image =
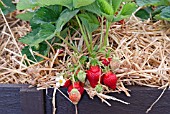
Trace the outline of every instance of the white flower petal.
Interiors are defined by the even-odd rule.
[[[59,81],[60,79],[60,77],[56,77],[55,81]]]
[[[64,86],[64,85],[66,81],[64,78],[62,81],[63,82],[59,84],[62,86]]]
[[[57,82],[56,85],[57,89],[58,88],[60,87],[60,83]]]

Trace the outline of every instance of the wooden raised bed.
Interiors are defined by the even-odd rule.
[[[93,100],[89,98],[87,94],[85,94],[79,104],[78,103],[79,114],[145,114],[146,111],[154,101],[158,98],[162,91],[155,88],[132,86],[134,87],[128,87],[131,91],[131,97],[127,97],[124,93],[119,94],[117,93],[111,94],[114,96],[130,103],[129,105],[126,105],[116,101],[109,101],[112,105],[111,107],[107,106],[104,102],[103,104],[100,99],[96,97]],[[149,113],[150,114],[169,114],[170,110],[170,91],[168,90],[167,90],[159,101],[157,102]],[[57,91],[56,99],[57,113],[55,114],[75,114],[75,110],[74,105],[73,105],[63,96],[58,92]],[[52,114],[52,104],[51,100],[53,89],[49,89],[48,95],[46,98],[46,114]],[[66,89],[60,89],[65,93],[66,93]]]
[[[8,84],[0,84],[0,114],[52,114],[52,99],[53,89],[48,89],[48,95],[45,94],[45,90],[38,91],[34,88],[28,88],[28,85]],[[79,114],[145,114],[146,111],[150,106],[158,97],[161,94],[162,90],[159,90],[155,88],[132,86],[133,87],[128,87],[131,91],[131,97],[127,97],[124,93],[119,94],[117,93],[111,94],[114,96],[125,101],[129,102],[131,104],[127,105],[123,104],[116,101],[108,101],[113,105],[110,107],[106,105],[107,104],[101,102],[99,98],[95,97],[93,100],[89,98],[89,96],[85,93],[82,98],[79,104],[78,103]],[[149,113],[150,114],[169,114],[170,110],[170,90],[167,90],[159,101],[157,102]],[[56,98],[56,104],[57,110],[56,114],[75,114],[75,110],[74,105],[70,103],[67,99],[58,92],[57,91]],[[66,89],[62,88],[61,90],[65,93],[67,93]]]
[[[0,84],[0,114],[45,114],[44,111],[44,94],[43,96],[44,92],[42,91],[38,91],[34,88],[28,88],[28,85],[16,84]]]

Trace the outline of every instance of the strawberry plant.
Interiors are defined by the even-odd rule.
[[[28,47],[23,49],[22,53],[28,55],[32,50],[32,56],[34,56],[29,58],[35,62],[35,58],[38,61],[43,59],[37,59],[37,57],[33,52],[35,52],[39,53],[38,49],[41,47],[43,41],[44,43],[48,42],[52,44],[57,40],[53,40],[56,39],[61,39],[57,42],[62,42],[63,41],[76,52],[78,52],[78,51],[75,46],[74,46],[68,42],[63,38],[62,32],[66,32],[64,33],[67,34],[67,31],[63,31],[69,27],[65,26],[72,20],[72,18],[76,17],[76,19],[80,28],[85,42],[89,53],[91,53],[93,49],[92,48],[92,32],[96,30],[99,26],[99,22],[96,17],[102,17],[102,21],[101,25],[103,30],[103,22],[104,16],[107,20],[106,27],[107,28],[106,33],[104,40],[104,45],[105,47],[108,41],[108,34],[111,22],[117,21],[121,20],[130,16],[132,12],[136,9],[136,4],[132,2],[128,2],[124,5],[120,3],[126,0],[122,0],[119,1],[115,0],[62,0],[51,0],[47,1],[41,0],[32,0],[34,1],[26,0],[20,0],[18,4],[17,5],[17,9],[20,10],[26,10],[26,13],[17,16],[20,18],[29,21],[31,25],[32,29],[32,31],[22,38],[19,41],[28,45]],[[49,48],[44,49],[45,53],[41,52],[41,54],[46,55],[49,52]],[[100,45],[102,45],[103,37],[103,31],[101,31],[101,41]],[[120,10],[119,12],[116,16],[114,15],[118,10]],[[32,49],[35,47],[37,51]],[[29,19],[23,17],[28,17],[29,15]],[[119,9],[121,5],[122,7],[123,8]]]
[[[50,46],[53,46],[54,43],[65,43],[69,48],[73,55],[71,56],[76,60],[72,64],[68,65],[68,71],[66,71],[69,76],[67,76],[67,80],[63,86],[68,88],[68,92],[70,100],[76,105],[80,99],[82,94],[84,93],[84,88],[87,92],[87,87],[95,91],[95,94],[100,93],[107,93],[109,89],[115,90],[116,88],[117,77],[113,72],[114,69],[111,68],[112,56],[110,56],[110,51],[108,51],[107,46],[109,46],[109,31],[110,27],[113,22],[120,21],[128,17],[135,11],[137,7],[135,3],[131,1],[127,0],[47,0],[20,0],[17,6],[17,10],[25,10],[26,12],[17,16],[19,18],[29,21],[32,29],[32,31],[25,36],[20,39],[19,41],[27,45],[22,51],[22,53],[27,55],[27,57],[33,61],[40,61],[44,58],[40,58],[36,53],[39,53],[40,55],[47,56],[50,50]],[[69,26],[70,25],[78,29],[79,28],[84,42],[88,50],[83,51],[82,47],[78,49],[75,43],[68,40],[66,38],[68,31],[71,35],[72,33]],[[100,30],[101,36],[99,40],[99,44],[93,44],[93,34],[97,29]],[[104,56],[107,50],[107,54],[101,59],[99,59],[101,54]],[[104,34],[104,28],[106,28],[106,32]],[[24,17],[28,17],[29,15],[29,19]]]

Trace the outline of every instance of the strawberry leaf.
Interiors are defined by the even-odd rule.
[[[41,44],[40,42],[38,49],[35,47],[26,46],[22,49],[22,53],[23,55],[26,54],[28,59],[29,59],[35,62],[43,60],[44,59],[38,56],[31,52],[36,52],[42,55],[46,56],[48,53],[50,49],[50,48],[47,44],[46,42],[42,42]]]
[[[73,7],[76,8],[77,8],[88,5],[93,3],[95,0],[73,0]]]
[[[123,0],[112,0],[112,4],[114,11],[114,13],[117,12],[118,8],[119,8],[122,1]]]
[[[22,10],[32,8],[39,6],[41,6],[37,1],[39,0],[20,0],[17,4],[17,8],[18,10]]]
[[[126,3],[123,7],[119,13],[114,19],[113,21],[115,21],[113,22],[119,21],[126,18],[130,17],[133,12],[137,9],[137,7],[135,3]]]
[[[82,22],[82,23],[90,33],[97,29],[99,26],[99,22],[96,16],[91,13],[83,13],[85,14],[80,14],[78,15],[80,19]]]
[[[71,0],[20,0],[18,4],[17,5],[17,9],[20,10],[28,9],[38,7],[46,6],[55,5],[59,5],[64,6],[70,9],[72,9],[73,5],[72,7],[73,3],[73,1]]]
[[[165,20],[170,21],[170,6],[167,7],[165,7],[164,10],[163,8],[161,13],[156,15],[154,18],[162,20]]]
[[[68,9],[66,9],[63,11],[62,12],[59,17],[57,21],[56,22],[56,32],[60,32],[65,24],[69,21],[70,21],[70,19],[74,17],[79,11],[80,10],[74,10],[72,11]]]
[[[148,6],[152,5],[156,6],[161,5],[166,5],[166,6],[170,5],[170,1],[168,0],[136,0],[137,5],[142,6]]]
[[[102,12],[97,4],[97,2],[95,2],[91,4],[86,6],[81,7],[80,9],[88,11],[95,14],[99,16],[101,16]]]
[[[64,6],[70,9],[72,9],[73,5],[73,0],[37,0],[38,4],[41,4],[41,6],[46,6],[55,5],[59,5]]]
[[[17,8],[15,6],[12,2],[12,0],[2,0],[0,3],[0,7],[5,15],[15,10]]]
[[[16,16],[16,18],[18,18],[25,21],[30,21],[32,18],[34,14],[34,12],[25,12],[27,13],[23,13]]]
[[[44,24],[43,23],[40,27],[40,28],[35,29],[31,32],[26,35],[27,36],[22,37],[19,41],[23,43],[27,44],[31,46],[35,46],[44,41],[44,40],[48,40],[54,37],[55,35],[55,28],[52,24],[48,23]]]
[[[32,19],[33,22],[37,24],[41,24],[46,23],[53,22],[57,21],[58,17],[61,12],[62,8],[59,7],[61,6],[52,6],[54,7],[50,6],[52,7],[43,7],[37,10],[34,15]]]

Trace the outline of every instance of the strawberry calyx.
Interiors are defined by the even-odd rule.
[[[83,88],[81,83],[79,82],[74,82],[74,84],[71,84],[68,88],[68,93],[70,93],[70,91],[74,88],[75,88],[79,91],[81,95],[84,93],[84,88]]]

